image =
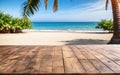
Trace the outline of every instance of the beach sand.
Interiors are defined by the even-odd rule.
[[[64,32],[27,32],[25,33],[6,34],[0,34],[0,45],[81,45],[96,44],[105,44],[111,39],[112,35],[113,34],[107,33],[80,33]]]

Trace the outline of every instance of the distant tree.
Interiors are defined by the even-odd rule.
[[[17,33],[22,32],[23,29],[29,29],[33,26],[31,26],[31,21],[28,19],[24,18],[20,19],[21,18],[15,18],[9,15],[10,14],[5,14],[0,12],[0,33]]]
[[[103,19],[103,20],[100,21],[102,22],[99,22],[97,27],[95,28],[105,29],[103,30],[108,30],[109,32],[113,32],[113,23],[112,19],[108,20]]]

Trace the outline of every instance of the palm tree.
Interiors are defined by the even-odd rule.
[[[41,0],[27,0],[27,1],[23,3],[23,7],[24,5],[23,10],[24,8],[23,15],[25,17],[31,17],[29,16],[34,15],[35,11],[37,11],[39,9],[40,1]],[[54,12],[56,12],[58,8],[58,0],[54,0],[54,3],[53,8]],[[48,4],[48,0],[44,0],[45,8],[47,11]]]
[[[112,39],[110,40],[109,44],[120,44],[120,13],[119,6],[120,0],[111,0],[112,9],[113,13],[113,21],[114,25],[113,30],[114,30]],[[106,0],[106,11],[108,6],[109,0]]]

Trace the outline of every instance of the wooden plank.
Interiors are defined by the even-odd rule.
[[[25,73],[30,73],[33,68],[34,70],[33,64],[34,66],[35,61],[33,60],[37,58],[35,58],[39,50],[38,51],[39,47],[35,47],[26,55],[28,55],[30,60],[28,60],[28,64],[25,68],[25,70],[24,68]],[[27,59],[28,59],[28,58],[27,57]]]
[[[65,73],[79,73],[84,74],[85,72],[85,70],[81,64],[75,56],[70,47],[66,46],[64,46],[62,47],[63,55],[64,63],[65,69]]]
[[[0,54],[1,52],[0,57],[0,62],[6,61],[4,59],[8,58],[10,54],[11,55],[16,52],[14,51],[17,51],[18,47],[8,47],[6,48],[1,48],[4,50],[1,50]]]
[[[38,74],[40,70],[40,60],[42,53],[41,51],[43,51],[41,50],[45,48],[41,46],[36,50],[38,50],[34,58],[33,57],[28,67],[32,68],[30,71],[30,73]]]
[[[63,59],[61,47],[57,46],[59,47],[54,47],[52,48],[54,51],[53,64],[53,73],[64,73],[64,70]]]
[[[82,52],[79,51],[78,48],[72,46],[72,49],[76,56],[79,60],[85,69],[87,74],[95,74],[100,73],[94,66],[82,53]],[[84,50],[84,49],[83,48],[83,50]]]
[[[2,55],[8,51],[9,51],[10,48],[11,50],[11,46],[5,46],[7,47],[1,46],[0,47],[0,55]]]
[[[119,65],[120,65],[120,53],[118,57],[115,53],[114,53],[110,51],[105,48],[101,47],[103,48],[100,47],[97,51],[96,49],[97,52],[103,55],[109,59],[111,59],[111,60]],[[109,49],[108,46],[107,48]],[[102,51],[102,52],[101,53],[101,51]]]
[[[34,55],[35,47],[30,46],[26,46],[24,49],[20,49],[23,51],[19,53],[20,57],[18,62],[16,63],[14,67],[15,67],[13,71],[15,73],[25,73],[27,71],[25,69],[30,62],[31,59]]]
[[[18,57],[17,53],[19,53],[19,51],[23,48],[25,47],[10,47],[12,48],[8,50],[11,50],[7,52],[8,53],[4,55],[4,53],[2,58],[6,60],[2,60],[2,61],[9,60],[17,59]],[[5,57],[4,58],[4,56],[5,56]]]
[[[113,45],[111,46],[102,46],[104,47],[104,51],[105,50],[113,55],[120,57],[120,46],[118,44],[117,46]],[[100,48],[102,48],[101,45]]]
[[[64,63],[65,73],[75,73],[75,69],[73,69],[71,61],[71,58],[75,58],[75,57],[71,50],[69,50],[71,49],[66,46],[63,46],[62,49],[63,57]]]
[[[43,50],[42,57],[40,60],[40,72],[38,73],[52,73],[52,66],[53,62],[52,64],[53,60],[54,52],[51,48],[52,47],[45,47],[44,51],[43,49],[42,52]]]
[[[105,65],[98,59],[92,54],[89,52],[89,48],[85,47],[87,46],[83,47],[85,46],[80,46],[79,49],[82,53],[82,55],[83,53],[85,57],[96,67],[99,72],[103,74],[106,73],[106,74],[109,73],[110,75],[110,73],[114,74],[114,72]],[[78,48],[78,47],[77,46],[77,48]]]
[[[96,50],[94,50],[93,46],[92,49],[89,47],[90,51],[89,49],[90,54],[91,52],[94,56],[95,54],[95,58],[96,56],[100,61],[101,59],[101,63],[102,62],[113,71],[116,73],[119,73],[120,71],[120,66],[119,65],[115,63],[111,60],[107,58],[101,54],[97,53]],[[97,49],[99,49],[98,46]]]
[[[11,67],[13,67],[15,63],[17,62],[18,59],[18,56],[16,54],[21,48],[15,48],[15,47],[14,48],[13,47],[10,47],[13,48],[11,51],[9,51],[10,53],[9,55],[3,55],[3,56],[8,56],[5,58],[3,57],[3,59],[2,59],[3,61],[0,62],[0,65],[2,65],[0,66],[0,72],[11,72]],[[4,59],[4,60],[3,59]]]
[[[75,56],[71,49],[67,46],[63,46],[62,49],[64,57],[62,58],[75,58]]]

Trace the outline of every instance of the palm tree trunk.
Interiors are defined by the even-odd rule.
[[[109,43],[110,44],[120,44],[120,13],[118,0],[111,0],[112,8],[113,14],[114,28],[113,36]]]

